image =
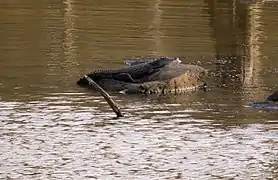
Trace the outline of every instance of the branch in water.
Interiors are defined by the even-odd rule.
[[[84,76],[92,86],[98,90],[107,102],[112,109],[116,114],[118,118],[121,117],[123,117],[123,115],[120,110],[119,106],[115,103],[108,93],[103,89],[94,81],[89,77],[86,75]]]

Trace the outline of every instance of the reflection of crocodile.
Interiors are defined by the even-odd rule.
[[[164,57],[153,61],[148,61],[120,69],[110,70],[98,70],[86,75],[95,81],[98,82],[103,79],[112,79],[120,81],[127,82],[135,83],[136,81],[137,80],[150,75],[156,72],[161,68],[170,63],[178,63],[182,62],[179,59],[167,58]],[[76,83],[79,85],[87,86],[89,85],[88,81],[84,78],[82,78]]]

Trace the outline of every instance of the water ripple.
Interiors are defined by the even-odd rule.
[[[116,1],[65,0],[61,1],[5,1],[0,1],[1,20],[0,27],[0,85],[1,89],[0,106],[0,179],[116,179],[236,179],[278,179],[278,140],[278,126],[277,111],[264,111],[246,106],[251,102],[262,101],[270,94],[265,88],[274,91],[277,86],[277,13],[275,2],[244,1],[174,0],[170,1],[152,0],[131,1],[126,0]],[[125,117],[117,119],[107,104],[99,94],[77,87],[74,83],[80,77],[96,68],[116,68],[123,65],[123,58],[135,56],[180,56],[184,63],[198,64],[210,69],[213,77],[208,85],[213,90],[206,92],[199,92],[178,96],[163,97],[127,96],[113,94],[113,98],[120,104]]]
[[[172,106],[167,104],[143,104],[138,102],[134,105],[126,104],[126,116],[117,120],[113,119],[114,115],[111,111],[104,110],[93,102],[89,105],[81,103],[83,95],[61,94],[55,98],[50,96],[41,101],[19,102],[0,102],[0,108],[4,109],[0,115],[2,129],[0,133],[1,150],[0,161],[0,178],[8,177],[19,179],[66,179],[70,178],[81,179],[149,179],[200,179],[227,179],[231,178],[238,179],[262,179],[274,177],[277,165],[276,158],[278,154],[277,124],[267,125],[262,124],[241,126],[233,126],[223,129],[221,124],[209,119],[198,119],[191,117],[195,113],[204,113],[204,111],[194,111],[194,109],[182,109],[181,104]],[[103,102],[102,97],[91,97],[91,99],[98,99]]]

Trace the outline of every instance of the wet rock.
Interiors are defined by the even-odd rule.
[[[266,101],[262,102],[258,102],[250,103],[249,105],[254,108],[264,110],[278,110],[278,91],[275,92],[271,95],[268,97],[267,97]]]
[[[278,102],[278,91],[275,92],[267,98],[268,101],[277,102]]]

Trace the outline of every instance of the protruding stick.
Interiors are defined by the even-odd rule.
[[[97,89],[108,103],[111,108],[112,108],[115,113],[116,113],[117,117],[123,117],[123,115],[120,110],[119,106],[115,103],[108,93],[103,89],[95,82],[89,77],[86,75],[84,76],[93,87]]]

